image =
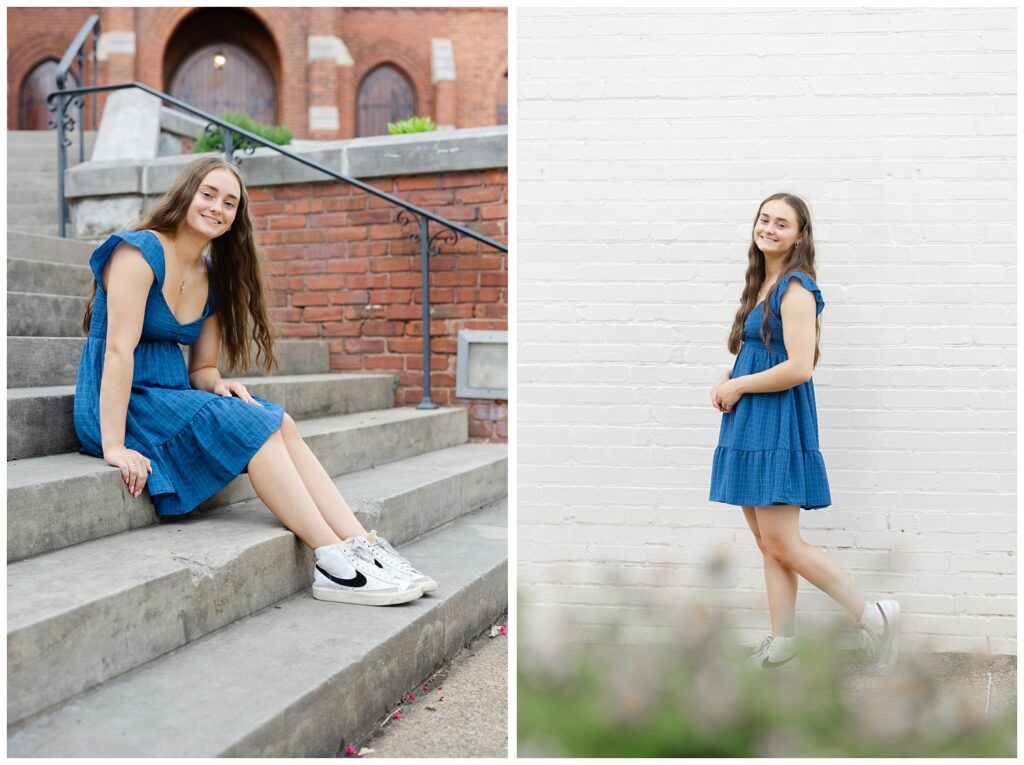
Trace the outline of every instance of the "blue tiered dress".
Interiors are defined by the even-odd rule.
[[[797,505],[807,509],[827,508],[831,502],[824,461],[819,449],[817,417],[813,381],[809,381],[780,392],[746,394],[740,398],[733,411],[722,415],[719,442],[714,454],[711,483],[710,500],[735,505],[761,507],[776,505]],[[812,278],[801,272],[789,273],[772,291],[769,324],[771,329],[770,348],[766,347],[760,336],[763,301],[757,304],[745,321],[743,341],[732,370],[732,378],[758,373],[771,368],[788,358],[783,339],[783,329],[779,312],[783,294],[796,279],[816,297],[816,314],[822,313],[824,303],[820,290]]]
[[[102,457],[99,398],[107,334],[107,299],[102,284],[103,268],[121,240],[139,248],[156,276],[147,298],[141,336],[134,353],[134,372],[126,419],[125,445],[150,459],[152,468],[145,484],[160,515],[186,514],[248,469],[246,464],[272,434],[282,426],[283,407],[254,396],[261,406],[191,388],[187,368],[179,344],[192,345],[199,337],[203,322],[216,308],[211,294],[199,319],[180,325],[164,298],[165,263],[162,243],[152,231],[125,231],[111,235],[92,255],[89,264],[97,283],[90,328],[81,356],[74,403],[74,421],[82,453]]]

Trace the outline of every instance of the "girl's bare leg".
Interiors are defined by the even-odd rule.
[[[289,415],[285,414],[282,423],[281,431],[287,451],[307,490],[324,520],[342,540],[354,536],[365,535],[367,531],[358,520],[338,490],[333,481],[300,435],[294,421]]]
[[[778,636],[792,636],[794,632],[794,618],[798,583],[797,574],[768,553],[762,540],[754,507],[743,506],[743,512],[763,556],[765,580],[770,612],[772,634]]]
[[[802,540],[799,530],[800,507],[791,505],[755,508],[756,521],[760,532],[762,541],[769,554],[782,565],[792,570],[837,601],[859,622],[867,601],[857,590],[841,569],[829,555]]]
[[[263,445],[248,463],[248,473],[254,489],[259,497],[287,528],[294,532],[305,544],[314,549],[324,546],[336,544],[342,541],[338,534],[328,525],[306,487],[291,458],[280,430],[277,430]]]

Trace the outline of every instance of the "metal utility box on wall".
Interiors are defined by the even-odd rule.
[[[456,371],[456,396],[460,398],[476,398],[508,400],[508,331],[462,330],[458,334],[458,341]]]

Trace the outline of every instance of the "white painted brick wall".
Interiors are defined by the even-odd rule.
[[[656,638],[679,620],[680,604],[701,594],[728,608],[746,640],[755,640],[769,625],[760,559],[739,509],[706,500],[720,417],[707,402],[712,379],[732,362],[724,344],[740,295],[753,216],[760,199],[783,189],[801,195],[811,206],[824,299],[820,363],[814,374],[822,440],[834,505],[802,516],[805,539],[828,550],[868,596],[896,595],[903,602],[910,647],[1015,654],[1016,554],[1015,9],[588,10],[531,8],[518,11],[518,574],[523,625],[533,635],[574,625],[583,634],[600,634],[601,625],[628,619],[633,639]],[[839,607],[802,581],[798,625],[839,619]],[[727,585],[712,580],[706,566],[717,554],[730,562]]]

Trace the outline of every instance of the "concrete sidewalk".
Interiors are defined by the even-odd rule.
[[[508,637],[500,634],[491,639],[489,629],[475,639],[428,680],[409,690],[415,700],[407,698],[398,708],[401,717],[384,720],[367,740],[353,746],[355,753],[363,752],[362,757],[485,757],[506,758],[508,751]],[[507,622],[504,614],[493,622],[499,627]],[[425,683],[429,691],[422,691]]]
[[[905,692],[925,692],[937,702],[958,698],[965,711],[979,718],[996,719],[1014,710],[1016,705],[1017,669],[1015,656],[1005,655],[990,656],[948,653],[903,653],[896,670],[904,677],[916,681],[902,686]],[[885,677],[867,672],[854,678],[848,690],[851,698],[870,702],[872,693],[882,688],[889,694],[893,689]]]

